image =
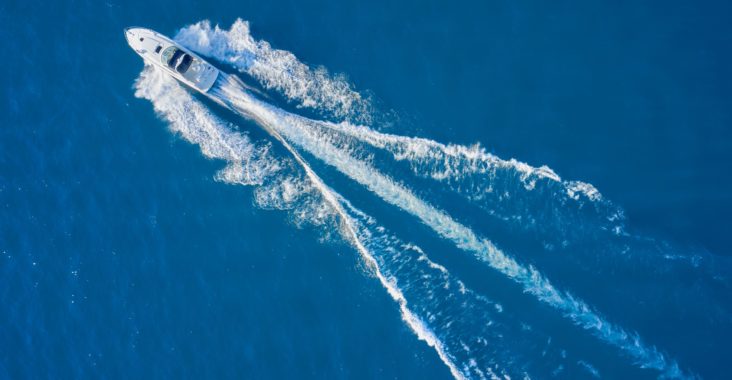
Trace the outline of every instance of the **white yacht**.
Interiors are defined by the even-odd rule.
[[[219,70],[192,52],[184,48],[165,36],[149,29],[133,27],[125,29],[125,36],[130,47],[142,57],[146,62],[158,66],[183,83],[205,94],[211,88],[219,75]]]

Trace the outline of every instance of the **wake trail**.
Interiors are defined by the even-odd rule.
[[[499,305],[469,289],[443,267],[431,261],[419,247],[403,242],[391,235],[372,218],[360,211],[322,181],[302,156],[264,117],[248,114],[281,143],[306,176],[301,180],[286,159],[278,158],[268,145],[259,144],[234,131],[234,126],[223,122],[169,77],[155,69],[147,67],[136,82],[136,96],[150,100],[158,114],[169,123],[171,130],[190,142],[199,146],[205,157],[226,161],[226,166],[216,176],[218,181],[255,187],[255,201],[259,207],[291,210],[293,216],[327,230],[334,224],[339,235],[356,249],[369,270],[398,305],[402,319],[415,334],[433,348],[455,378],[505,378],[510,376],[529,377],[531,372],[560,372],[580,368],[577,360],[568,359],[565,351],[551,344],[551,338],[527,329]],[[533,363],[523,356],[544,358],[541,363]],[[228,83],[238,85],[236,78],[222,77]],[[506,335],[511,336],[510,344],[502,337]],[[228,101],[213,99],[225,106]]]
[[[238,18],[228,30],[204,21],[182,28],[174,38],[184,46],[227,64],[268,90],[278,91],[289,105],[316,110],[318,121],[301,118],[315,138],[327,142],[331,148],[360,161],[386,178],[398,178],[404,184],[425,184],[416,188],[422,199],[454,199],[455,194],[482,211],[465,218],[489,216],[480,220],[482,228],[496,228],[498,245],[512,248],[543,271],[543,278],[561,278],[564,289],[582,289],[585,306],[592,304],[613,314],[622,312],[624,320],[662,319],[688,334],[723,334],[729,331],[729,260],[712,255],[702,248],[678,246],[649,236],[635,235],[626,229],[624,211],[602,196],[594,186],[586,182],[565,180],[547,166],[532,166],[515,159],[504,159],[478,145],[468,146],[441,143],[425,138],[395,135],[366,125],[378,125],[380,117],[369,103],[370,99],[357,93],[343,75],[331,75],[322,67],[314,68],[302,62],[291,52],[275,49],[267,42],[253,37],[248,23]],[[648,334],[660,344],[665,340],[651,329]],[[283,134],[297,150],[308,151]],[[598,284],[591,290],[581,288],[589,281]],[[636,334],[629,334],[626,343],[639,339]],[[527,270],[535,267],[523,263]],[[622,299],[622,305],[611,299]],[[633,359],[643,368],[642,361]],[[430,207],[445,212],[427,202]]]
[[[668,359],[653,346],[646,345],[637,334],[628,332],[622,328],[607,321],[583,301],[554,287],[549,280],[531,266],[523,266],[488,240],[480,237],[469,228],[454,220],[449,215],[417,197],[408,189],[376,170],[368,163],[353,157],[348,150],[337,147],[325,134],[317,132],[322,123],[289,113],[253,97],[232,81],[221,81],[210,92],[211,96],[242,115],[275,132],[283,139],[302,149],[361,184],[384,200],[415,216],[441,236],[451,241],[458,247],[473,254],[477,258],[522,286],[525,292],[557,310],[575,324],[592,333],[603,341],[618,348],[632,359],[639,367],[655,369],[664,376],[678,378],[687,376],[680,369],[675,361]]]

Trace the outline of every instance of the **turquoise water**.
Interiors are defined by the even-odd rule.
[[[124,3],[106,2],[5,3],[0,14],[5,57],[0,136],[0,298],[0,378],[476,378],[507,375],[513,378],[725,378],[732,328],[728,213],[732,210],[730,139],[729,5],[719,3],[559,4],[380,2],[353,4],[319,2],[202,4],[193,2]],[[127,45],[121,29],[128,26],[149,26],[200,53],[225,72],[208,96],[193,93],[143,63]]]

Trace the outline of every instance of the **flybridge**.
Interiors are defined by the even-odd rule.
[[[124,33],[130,47],[148,63],[159,67],[176,79],[200,92],[205,93],[212,87],[219,75],[219,70],[194,53],[177,44],[167,37],[152,30],[144,28],[127,28]]]

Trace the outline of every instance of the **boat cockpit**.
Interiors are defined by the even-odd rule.
[[[162,52],[161,58],[162,62],[170,68],[175,70],[181,74],[185,74],[190,67],[193,61],[193,57],[181,50],[174,46],[170,46]]]

